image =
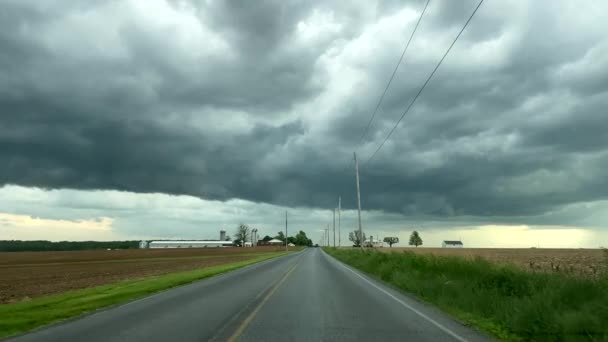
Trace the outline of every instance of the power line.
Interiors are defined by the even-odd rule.
[[[409,111],[415,102],[431,79],[442,63],[446,57],[474,16],[484,0],[480,0],[480,1],[456,37],[452,43],[446,51],[443,56],[435,67],[418,92],[389,133],[373,154],[368,158],[364,165],[368,163],[373,159],[393,133],[396,129],[402,120]]]
[[[418,27],[429,4],[431,0],[427,0],[427,1],[410,36],[395,67],[389,80],[384,89],[383,93],[379,99],[377,104],[367,125],[361,137],[358,145],[360,146],[368,132],[380,106],[394,78],[399,67],[410,44]]]
[[[430,0],[427,1],[410,36],[394,69],[389,80],[384,89],[383,93],[379,99],[370,119],[358,143],[355,148],[355,151],[361,146],[363,142],[371,127],[372,122],[377,114],[378,110],[381,110],[381,105],[386,94],[395,76],[398,69],[401,64],[405,54],[406,53],[411,42],[423,17],[430,2]],[[351,167],[349,162],[342,171],[346,171]]]

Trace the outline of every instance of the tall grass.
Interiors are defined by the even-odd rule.
[[[370,251],[327,249],[329,253],[338,259],[436,305],[459,319],[506,340],[545,341],[608,341],[608,274],[597,279],[579,278],[562,274],[531,273],[506,265],[497,265],[480,258],[469,260],[458,257],[452,257],[414,254],[410,252],[400,253],[382,253]]]

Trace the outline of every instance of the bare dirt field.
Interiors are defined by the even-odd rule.
[[[538,248],[518,249],[496,248],[463,248],[459,249],[443,248],[394,248],[378,248],[384,252],[395,252],[410,251],[421,254],[431,254],[439,256],[459,256],[467,258],[471,258],[480,257],[492,262],[513,264],[517,266],[528,270],[537,271],[567,272],[577,275],[595,276],[608,266],[608,251],[600,249],[550,249]]]
[[[0,252],[0,304],[19,301],[30,298],[82,288],[106,284],[118,281],[219,265],[253,258],[257,255],[282,250],[276,247],[258,247],[254,248],[215,248],[118,250],[47,252]]]

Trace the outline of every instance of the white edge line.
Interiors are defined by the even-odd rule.
[[[405,307],[418,315],[434,325],[446,333],[453,337],[459,341],[464,342],[469,341],[460,336],[446,327],[426,315],[403,301],[384,289],[375,284],[371,281],[358,273],[343,263],[336,259],[340,265],[357,276],[362,279],[375,288],[385,294]]]

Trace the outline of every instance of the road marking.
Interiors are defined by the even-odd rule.
[[[267,302],[280,286],[288,277],[295,268],[299,262],[296,262],[283,276],[271,289],[250,315],[240,324],[238,328],[234,333],[228,340],[229,342],[233,342],[238,339],[253,320],[257,314],[261,309],[264,305]]]
[[[431,318],[426,315],[403,301],[384,289],[375,284],[371,281],[344,264],[342,262],[338,261],[340,265],[375,288],[388,296],[408,309],[412,311],[449,335],[453,337],[457,340],[463,342],[467,342],[467,340]]]

